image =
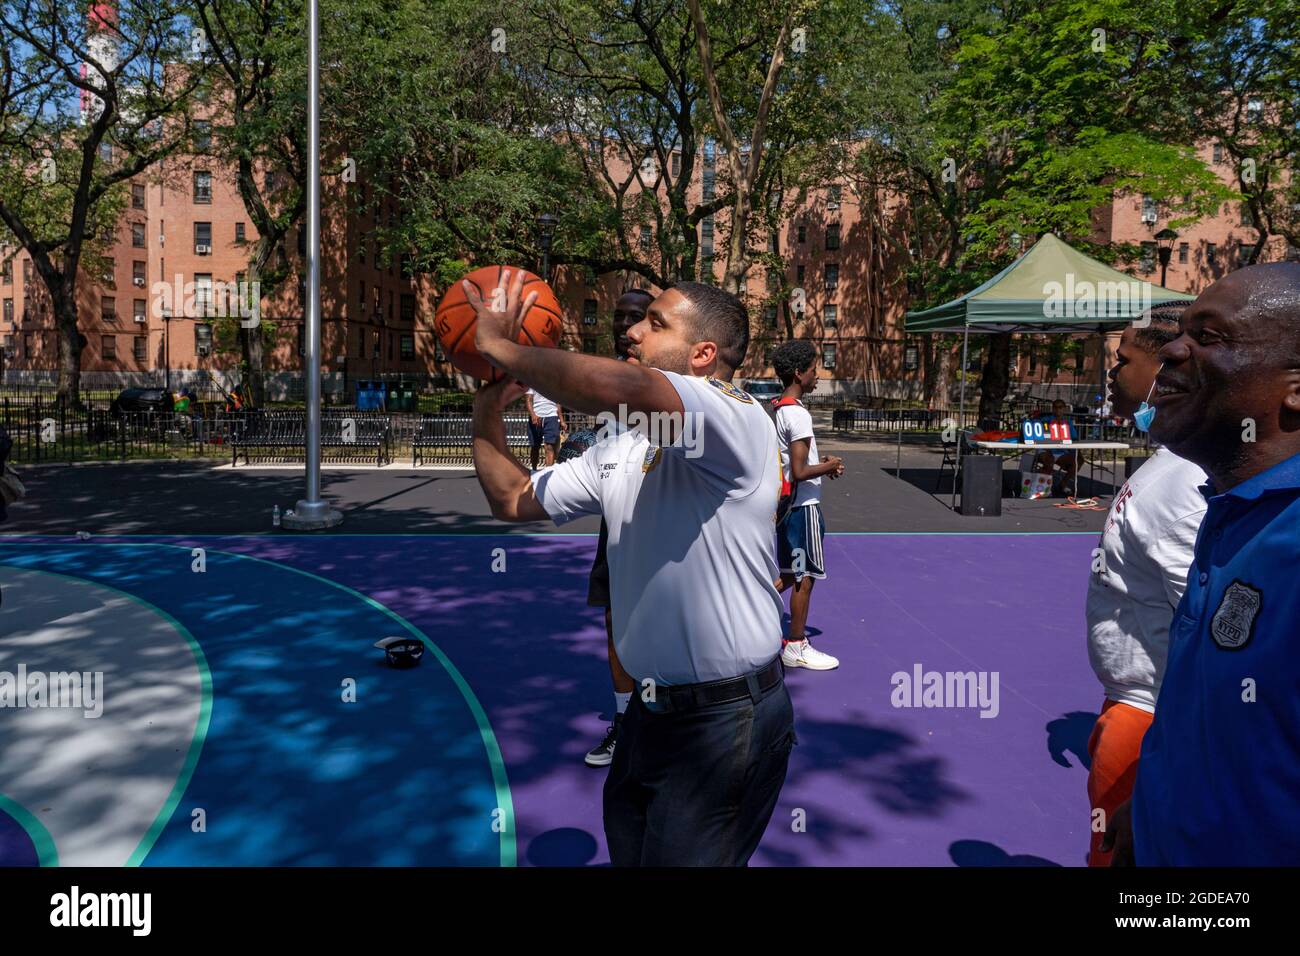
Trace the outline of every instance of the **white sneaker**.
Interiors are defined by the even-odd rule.
[[[807,639],[797,642],[789,642],[784,645],[782,653],[782,662],[787,667],[802,667],[815,670],[830,670],[838,668],[839,664],[838,659],[813,648],[809,641]]]

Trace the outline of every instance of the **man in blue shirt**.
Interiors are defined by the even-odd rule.
[[[1208,501],[1184,595],[1171,626],[1169,656],[1153,724],[1143,740],[1132,805],[1116,810],[1104,848],[1115,847],[1114,865],[1300,865],[1300,263],[1274,263],[1237,270],[1203,292],[1181,317],[1181,335],[1162,349],[1150,435],[1178,455],[1203,467],[1211,479],[1203,489]]]

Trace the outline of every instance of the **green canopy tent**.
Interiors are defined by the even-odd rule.
[[[911,333],[961,332],[963,336],[960,421],[964,421],[965,376],[970,332],[1074,333],[1093,332],[1101,334],[1124,327],[1156,302],[1196,298],[1130,276],[1076,250],[1053,234],[1047,234],[1007,267],[975,289],[947,303],[925,310],[906,313],[905,331]],[[1104,387],[1106,370],[1103,353],[1100,370]]]

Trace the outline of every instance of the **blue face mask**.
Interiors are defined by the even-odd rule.
[[[1143,433],[1147,433],[1154,419],[1157,409],[1147,403],[1154,389],[1155,383],[1154,379],[1147,396],[1133,415],[1133,420],[1136,428]],[[1163,362],[1157,372],[1157,376],[1163,368]]]

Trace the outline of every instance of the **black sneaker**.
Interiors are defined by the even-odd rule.
[[[622,714],[615,714],[614,721],[608,728],[604,738],[598,746],[587,753],[584,759],[586,764],[593,767],[606,767],[612,763],[613,756],[618,732],[623,716]]]

